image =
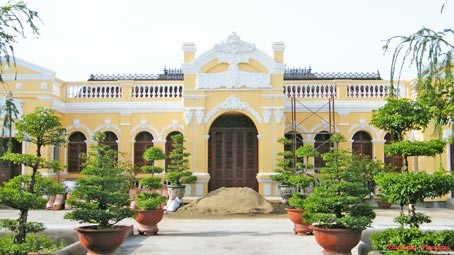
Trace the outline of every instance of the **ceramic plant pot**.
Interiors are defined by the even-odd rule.
[[[184,185],[180,186],[167,185],[167,189],[169,197],[169,200],[172,200],[176,198],[182,199],[184,197],[185,191],[185,187]]]
[[[110,229],[96,229],[95,226],[76,227],[75,229],[78,233],[79,240],[81,245],[88,251],[87,255],[98,255],[96,254],[108,255],[115,254],[115,252],[121,245],[125,241],[127,231],[129,227],[127,226],[118,226],[114,228]]]
[[[310,226],[313,230],[314,235],[317,242],[324,250],[324,255],[350,255],[353,248],[360,242],[362,230],[342,229],[333,229],[319,228],[314,226]]]
[[[312,229],[311,229],[309,224],[305,223],[302,218],[304,211],[303,209],[299,209],[285,208],[286,212],[287,210],[288,217],[294,224],[294,233],[297,235],[305,235],[310,234],[312,233]]]
[[[158,233],[159,229],[157,225],[162,219],[164,214],[164,209],[157,209],[155,210],[139,210],[135,218],[135,220],[139,223],[139,227],[138,231],[140,235],[155,235]]]
[[[290,185],[279,185],[279,190],[281,198],[281,203],[285,205],[288,205],[288,199],[292,196],[295,191],[296,193],[296,189],[294,186]]]

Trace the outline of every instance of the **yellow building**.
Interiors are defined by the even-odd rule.
[[[92,137],[96,131],[106,132],[108,144],[127,155],[121,160],[129,160],[138,165],[143,164],[142,153],[150,146],[158,146],[169,152],[169,137],[176,132],[183,133],[186,140],[185,146],[190,154],[191,170],[198,179],[195,184],[187,186],[185,198],[189,200],[198,198],[219,187],[245,186],[253,188],[270,200],[278,200],[277,183],[273,183],[270,179],[276,164],[276,154],[283,149],[277,141],[279,137],[296,132],[300,144],[310,144],[322,150],[327,149],[323,144],[332,132],[341,132],[347,139],[345,146],[352,150],[390,163],[399,164],[399,158],[386,158],[383,152],[387,137],[385,132],[369,125],[372,110],[384,105],[390,82],[381,79],[379,74],[348,73],[338,74],[313,72],[310,68],[287,68],[284,59],[285,44],[281,42],[272,43],[273,56],[269,56],[250,43],[242,41],[234,32],[225,41],[215,45],[210,51],[197,55],[195,43],[184,43],[181,68],[164,70],[162,74],[116,75],[91,75],[88,81],[63,81],[57,78],[55,72],[23,60],[17,60],[17,67],[3,67],[4,84],[13,93],[16,104],[23,115],[32,112],[35,107],[43,106],[55,109],[67,131],[69,144],[47,150],[46,157],[59,159],[66,168],[61,172],[44,171],[44,175],[55,176],[61,181],[79,179],[80,163],[79,154],[87,151],[93,142]],[[447,169],[451,169],[452,151],[449,145],[441,158],[416,158],[411,161],[411,169],[433,171],[441,163]],[[414,92],[410,82],[401,82],[397,90],[401,97],[412,97]],[[33,153],[32,145],[25,143],[17,145],[19,151]],[[407,134],[414,139],[423,139],[426,134],[416,133]],[[320,158],[315,158],[314,162],[317,168],[324,165]],[[1,179],[8,179],[10,174],[6,174]]]

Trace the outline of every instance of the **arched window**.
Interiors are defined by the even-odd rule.
[[[401,155],[387,156],[385,153],[384,158],[384,163],[387,165],[391,166],[396,172],[400,172],[402,168],[403,164],[403,159]],[[385,135],[385,145],[387,144],[391,144],[397,141],[392,137],[390,133],[389,133]]]
[[[118,152],[118,145],[117,141],[118,139],[115,133],[108,131],[103,133],[106,135],[104,142],[104,144],[109,146],[112,150],[114,150]]]
[[[294,151],[297,149],[301,146],[303,146],[303,139],[301,135],[302,134],[294,133],[291,131],[285,134],[285,138],[291,140],[292,142],[292,144],[286,145],[284,146],[284,150],[287,151],[291,151],[293,156],[294,154],[295,156]],[[292,167],[296,167],[297,160],[296,157],[293,157],[293,159],[290,163],[291,168]]]
[[[319,155],[320,156],[314,157],[314,167],[316,171],[320,168],[324,167],[325,166],[325,162],[323,161],[322,154],[329,151],[330,149],[330,140],[331,134],[326,131],[322,131],[315,136],[315,141],[314,146],[317,151],[318,151]]]
[[[165,152],[166,158],[165,164],[165,168],[167,171],[167,167],[170,161],[169,157],[168,157],[171,151],[173,150],[172,141],[171,137],[174,135],[178,134],[182,134],[180,133],[182,132],[174,131],[170,133],[169,133],[166,138]]]
[[[87,151],[87,147],[85,142],[86,138],[84,134],[80,132],[75,132],[69,137],[68,150],[68,172],[80,172],[82,168],[82,160],[80,156],[81,154],[85,154]]]
[[[353,138],[352,149],[352,153],[359,155],[361,157],[367,157],[372,158],[373,154],[372,150],[372,146],[371,137],[367,132],[363,131],[359,131],[354,134]]]
[[[141,132],[135,137],[134,152],[134,164],[139,167],[146,165],[146,163],[143,157],[144,152],[150,147],[153,147],[153,137],[150,133],[146,132]]]

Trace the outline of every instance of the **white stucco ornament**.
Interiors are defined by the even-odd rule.
[[[255,45],[253,44],[242,41],[234,31],[225,42],[215,45],[213,50],[222,53],[217,59],[222,63],[229,63],[229,68],[226,72],[212,73],[204,73],[198,74],[198,88],[205,89],[218,89],[225,88],[229,89],[250,88],[255,89],[270,88],[270,74],[266,73],[240,71],[238,64],[243,63],[248,63],[252,53],[256,50]]]
[[[215,45],[214,49],[225,53],[232,54],[240,54],[254,51],[256,48],[254,44],[249,43],[242,41],[238,35],[234,32],[232,32],[232,34],[228,37],[226,41]]]
[[[186,109],[184,112],[184,117],[186,125],[189,125],[192,121],[193,113],[191,109]]]
[[[268,109],[264,109],[262,113],[262,114],[264,118],[264,122],[267,124],[271,123],[270,122],[271,116],[272,114],[270,110]]]
[[[225,101],[218,105],[218,107],[224,110],[244,110],[250,107],[249,106],[247,103],[246,103],[242,101],[237,97],[234,95],[232,95],[225,100]]]
[[[274,116],[277,123],[280,124],[282,121],[284,117],[284,113],[282,109],[275,109],[274,112]]]
[[[197,109],[195,114],[196,116],[197,122],[199,125],[203,123],[204,115],[204,110],[202,109]]]
[[[79,128],[80,126],[80,120],[78,119],[74,119],[73,122],[73,124],[75,128]]]

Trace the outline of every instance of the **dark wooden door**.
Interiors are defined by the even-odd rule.
[[[240,121],[236,120],[223,122],[227,126],[213,124],[210,130],[210,135],[208,149],[208,165],[210,176],[209,187],[209,191],[222,187],[248,187],[258,191],[258,185],[256,177],[258,170],[258,150],[257,131],[252,122],[245,116],[239,115],[227,116],[227,118],[239,118]],[[243,121],[245,117],[250,121]]]

